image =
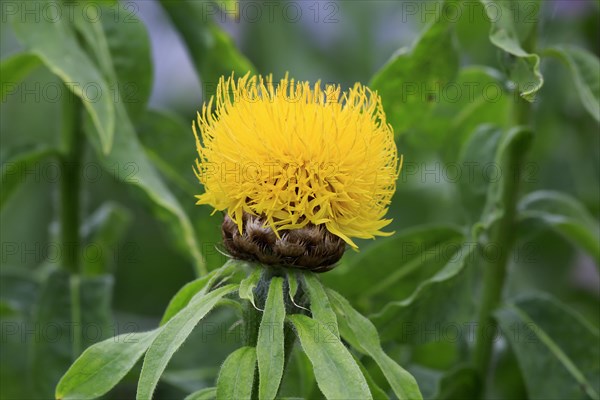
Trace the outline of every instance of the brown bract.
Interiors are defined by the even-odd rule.
[[[275,265],[310,270],[314,272],[324,272],[333,269],[344,253],[346,245],[343,239],[331,233],[322,225],[309,224],[299,229],[279,231],[277,236],[269,226],[265,226],[265,218],[244,213],[242,234],[235,223],[226,213],[222,226],[222,230],[224,245],[228,252],[235,258],[251,261],[255,261],[269,265]]]

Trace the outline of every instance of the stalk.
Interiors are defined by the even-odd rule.
[[[483,272],[483,288],[481,305],[476,334],[476,343],[474,351],[474,361],[476,369],[480,372],[483,380],[487,375],[493,344],[493,340],[497,327],[496,323],[492,315],[500,303],[506,275],[506,271],[514,239],[515,220],[519,181],[518,171],[521,171],[524,157],[524,152],[517,152],[509,155],[508,172],[510,178],[503,180],[502,194],[500,201],[503,206],[503,215],[492,230],[490,234],[490,243],[498,244],[501,250],[497,258],[488,253],[485,258],[488,261]]]
[[[497,258],[493,260],[491,255],[487,254],[485,258],[488,261],[483,272],[483,286],[481,303],[476,334],[473,361],[476,369],[479,373],[482,380],[480,388],[481,397],[485,394],[486,379],[488,375],[493,347],[493,340],[499,327],[492,315],[500,304],[506,276],[509,259],[514,241],[516,210],[520,180],[520,171],[522,171],[526,152],[513,150],[508,156],[507,169],[506,173],[509,178],[503,179],[500,191],[501,195],[498,201],[503,211],[502,217],[490,231],[490,243],[498,244],[501,250]],[[513,117],[515,126],[526,126],[530,124],[532,104],[521,98],[515,100]],[[530,52],[534,51],[537,32],[535,27],[523,45],[525,51]]]
[[[81,107],[81,102],[72,95],[66,97],[63,103],[62,114],[62,129],[61,134],[63,150],[60,160],[61,168],[60,193],[60,236],[62,248],[62,268],[75,275],[80,272],[79,245],[79,230],[80,222],[79,218],[80,202],[80,170],[82,143],[81,125],[80,121]],[[66,87],[64,87],[65,93],[70,93]]]

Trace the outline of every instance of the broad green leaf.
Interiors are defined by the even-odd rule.
[[[511,77],[515,82],[521,97],[530,102],[534,102],[536,94],[543,85],[543,77],[540,71],[540,58],[537,54],[529,53],[523,49],[522,43],[528,40],[530,35],[535,35],[535,22],[539,16],[535,16],[531,18],[519,18],[513,11],[513,6],[518,3],[504,0],[481,0],[492,26],[489,34],[491,43],[516,58],[514,64],[510,66],[511,72]]]
[[[214,309],[199,323],[173,357],[160,379],[159,387],[154,397],[158,398],[169,397],[167,393],[159,388],[164,388],[164,383],[187,393],[191,393],[209,386],[215,386],[216,381],[221,364],[229,354],[240,347],[239,338],[239,330],[231,331],[239,319],[239,315],[235,315],[229,310],[221,307],[218,302]]]
[[[398,399],[405,400],[422,399],[417,383],[413,376],[405,370],[386,354],[383,350],[381,346],[378,333],[375,327],[369,320],[354,309],[345,298],[332,290],[328,290],[328,295],[338,317],[341,333],[343,338],[350,343],[352,347],[373,358],[385,376]]]
[[[469,173],[462,177],[459,183],[459,187],[463,206],[469,222],[472,223],[480,219],[482,213],[486,203],[486,198],[490,183],[493,179],[497,179],[496,174],[496,170],[488,170],[491,162],[495,157],[499,141],[502,134],[501,130],[495,126],[486,124],[479,127],[475,131],[464,145],[459,156],[459,164],[468,168]]]
[[[600,399],[600,386],[600,349],[598,345],[600,337],[597,329],[591,327],[586,321],[562,304],[547,296],[531,296],[519,299],[499,309],[495,314],[504,335],[512,347],[519,363],[527,387],[529,398],[536,399]]]
[[[239,349],[232,353],[225,361],[221,368],[218,379],[216,397],[219,400],[237,399],[242,400],[251,398],[256,366],[256,348],[247,346]]]
[[[61,379],[56,389],[56,399],[63,400],[74,399],[95,399],[105,394],[117,384],[134,366],[151,344],[160,331],[160,328],[149,332],[127,333],[105,340],[90,347],[76,360]]]
[[[438,148],[443,152],[444,158],[450,162],[456,162],[456,155],[470,138],[475,130],[482,124],[493,124],[503,128],[508,128],[513,100],[510,93],[506,89],[504,79],[501,73],[493,69],[479,66],[469,66],[460,70],[455,80],[444,87],[441,100],[434,110],[431,117],[423,122],[425,131],[434,141],[439,142]]]
[[[172,183],[187,195],[197,194],[200,189],[192,168],[194,159],[198,156],[194,145],[182,146],[181,143],[185,141],[192,143],[192,132],[189,124],[184,122],[176,115],[160,110],[148,110],[144,116],[137,125],[140,139],[151,161],[167,180]]]
[[[160,3],[179,32],[186,45],[196,69],[202,80],[204,96],[206,100],[214,93],[218,82],[221,76],[229,77],[233,72],[239,77],[244,75],[248,72],[254,72],[255,68],[248,59],[237,50],[231,37],[212,21],[208,19],[202,3],[190,1],[182,2],[174,2],[166,0],[161,0]]]
[[[54,394],[55,388],[61,377],[85,347],[110,335],[109,329],[112,322],[110,307],[113,280],[111,276],[101,276],[90,278],[70,275],[62,271],[53,271],[48,277],[41,292],[34,317],[34,322],[39,335],[45,339],[32,341],[31,346],[32,362],[31,369],[35,390],[39,396],[50,397]]]
[[[82,228],[82,235],[86,241],[86,255],[83,260],[82,272],[86,275],[98,275],[111,272],[115,257],[115,250],[124,234],[131,221],[131,213],[123,207],[115,203],[109,202],[104,204],[89,217],[85,222]]]
[[[190,394],[190,395],[186,396],[184,400],[212,400],[216,399],[217,388],[215,387],[211,387],[209,388],[205,388]]]
[[[149,38],[143,22],[134,14],[130,12],[126,12],[117,5],[98,6],[99,17],[93,19],[86,16],[85,3],[74,3],[72,11],[76,28],[82,35],[106,78],[111,84],[110,88],[115,103],[123,103],[132,121],[137,121],[143,114],[151,92],[152,76],[152,63]]]
[[[186,284],[180,289],[170,301],[164,313],[160,323],[160,327],[173,318],[176,314],[187,306],[192,298],[201,291],[205,291],[208,283],[214,274],[213,272]]]
[[[2,76],[2,81],[0,95],[3,103],[5,99],[5,96],[10,95],[11,91],[16,89],[19,82],[21,82],[29,73],[42,64],[40,59],[36,55],[22,52],[24,53],[18,53],[1,60],[0,65],[0,76]]]
[[[556,231],[563,236],[584,249],[600,264],[600,224],[581,203],[567,194],[550,191],[536,191],[525,196],[519,203],[518,207],[519,217],[522,229],[526,227],[522,225],[528,222],[535,222],[540,223]]]
[[[291,351],[290,359],[286,365],[285,371],[278,395],[278,399],[288,396],[297,396],[301,398],[310,398],[314,390],[318,390],[316,387],[313,368],[311,362],[307,356],[302,350],[300,346],[294,346]]]
[[[240,283],[239,296],[241,299],[245,299],[251,302],[254,307],[257,308],[254,297],[254,290],[259,282],[263,272],[262,268],[258,267],[253,270],[251,274]]]
[[[0,209],[2,209],[10,197],[20,185],[26,181],[25,171],[32,170],[36,164],[49,157],[53,157],[58,155],[58,150],[45,146],[36,146],[18,153],[7,160],[2,162],[1,180],[2,188],[0,192]]]
[[[181,311],[164,325],[156,338],[148,350],[145,356],[138,384],[138,389],[136,398],[140,400],[151,399],[157,384],[161,375],[165,369],[172,356],[188,337],[194,328],[204,316],[209,313],[220,299],[238,289],[238,285],[231,284],[221,287],[207,294],[201,293],[192,298],[188,305]]]
[[[68,22],[68,18],[37,18],[19,18],[13,15],[11,19],[15,33],[28,52],[37,56],[51,71],[62,79],[70,90],[81,99],[92,120],[102,153],[107,154],[112,148],[116,119],[111,92],[109,86],[97,68],[77,42],[77,38]],[[36,5],[41,9],[51,2],[48,0],[35,0]],[[33,2],[23,2],[20,7],[31,7]]]
[[[586,110],[598,121],[600,121],[600,75],[598,72],[600,69],[600,61],[597,56],[587,50],[571,46],[558,46],[547,50],[543,53],[556,57],[566,64],[570,71],[580,98]]]
[[[193,281],[188,283],[181,288],[170,301],[164,313],[160,323],[160,327],[167,322],[181,310],[186,307],[194,296],[203,294],[210,290],[215,286],[225,282],[235,273],[240,269],[241,262],[236,260],[230,260],[220,268],[212,271],[206,275]]]
[[[189,122],[183,120],[177,115],[163,111],[148,110],[136,125],[137,130],[145,151],[149,159],[172,189],[179,201],[190,216],[197,236],[202,239],[202,253],[205,258],[209,271],[221,266],[226,258],[218,248],[222,241],[222,237],[218,215],[212,216],[210,207],[196,206],[191,199],[202,190],[193,172],[192,165],[197,155]],[[190,145],[181,145],[184,143],[190,143]]]
[[[337,337],[339,337],[338,322],[326,293],[319,279],[312,273],[305,273],[303,275],[307,290],[310,302],[310,310],[314,319],[319,321],[329,328]]]
[[[283,279],[280,277],[273,277],[270,282],[268,294],[262,318],[259,329],[256,349],[256,353],[260,378],[258,395],[260,399],[270,400],[276,397],[284,371],[284,333],[285,307],[283,295]]]
[[[358,366],[349,352],[336,336],[322,323],[306,316],[298,314],[288,316],[289,321],[293,324],[303,349],[313,365],[315,376],[320,389],[327,399],[372,399],[368,385]]]
[[[382,388],[378,386],[378,385],[371,376],[367,369],[356,355],[352,354],[353,357],[356,363],[359,367],[369,387],[369,389],[374,400],[388,400],[389,397]]]
[[[421,282],[413,294],[401,301],[390,302],[382,310],[371,317],[380,334],[385,340],[392,338],[400,342],[418,342],[427,341],[429,337],[423,337],[420,327],[437,323],[451,322],[455,323],[472,307],[470,303],[471,295],[471,275],[468,270],[467,266],[472,263],[476,253],[476,245],[472,243],[465,243],[452,256],[446,265],[432,277]],[[452,301],[448,301],[451,297]]]
[[[138,186],[147,193],[150,200],[156,207],[158,216],[167,222],[173,230],[182,250],[191,257],[200,276],[206,272],[205,262],[199,250],[199,246],[192,225],[177,200],[165,185],[153,168],[136,136],[132,122],[132,117],[139,117],[143,111],[149,95],[151,80],[150,56],[148,38],[142,23],[136,18],[126,20],[114,15],[114,6],[111,12],[104,12],[101,21],[93,22],[85,18],[77,18],[76,23],[89,45],[95,50],[95,54],[109,83],[121,97],[119,102],[115,103],[116,120],[118,132],[114,145],[119,147],[107,155],[98,154],[105,167],[116,174],[116,178]],[[86,133],[93,135],[94,129],[86,129]],[[132,87],[138,91],[134,96],[130,91]]]
[[[441,88],[453,79],[458,72],[459,64],[459,55],[455,48],[454,41],[454,30],[448,19],[440,15],[435,22],[428,27],[411,49],[401,49],[374,75],[370,86],[377,91],[381,97],[388,120],[392,125],[397,136],[415,128],[425,120],[430,112],[440,100],[439,96]]]
[[[118,129],[112,151],[104,156],[100,150],[100,145],[94,138],[96,137],[91,126],[87,125],[85,130],[92,143],[96,147],[98,157],[103,167],[115,175],[115,178],[139,188],[146,194],[146,198],[151,204],[158,217],[165,222],[172,231],[181,250],[191,258],[199,276],[206,273],[206,268],[204,260],[199,250],[200,246],[198,242],[190,220],[175,197],[164,183],[149,161],[137,137],[130,120],[122,104],[118,102],[116,106]]]
[[[382,307],[390,301],[405,299],[412,294],[423,281],[433,276],[454,254],[464,239],[464,235],[457,228],[446,226],[425,226],[411,229],[397,234],[392,237],[379,240],[374,244],[351,259],[348,265],[335,270],[321,277],[326,285],[338,291],[343,295],[349,298],[356,299],[357,304],[365,309]]]

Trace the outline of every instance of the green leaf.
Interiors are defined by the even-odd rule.
[[[284,332],[285,308],[283,296],[283,278],[279,277],[273,277],[270,282],[266,303],[259,329],[256,350],[260,380],[258,394],[260,399],[272,400],[276,397],[284,371]]]
[[[233,72],[239,77],[244,75],[248,72],[254,73],[255,69],[249,60],[237,50],[231,37],[212,21],[208,20],[202,2],[174,2],[166,0],[160,0],[161,4],[186,44],[189,53],[198,73],[201,77],[206,100],[215,92],[218,81],[221,76],[229,77]]]
[[[438,102],[439,88],[444,86],[454,78],[459,69],[459,56],[454,44],[454,29],[448,18],[443,18],[443,11],[434,23],[430,25],[411,49],[401,49],[374,75],[370,86],[381,95],[383,104],[388,120],[392,125],[397,135],[402,134],[416,127],[425,120]]]
[[[570,71],[580,98],[586,110],[598,121],[600,121],[600,76],[598,72],[600,69],[600,61],[597,56],[587,50],[571,46],[564,45],[547,49],[544,53],[550,56],[553,56],[561,60],[567,66]]]
[[[206,388],[202,389],[190,394],[190,395],[186,396],[184,400],[212,400],[216,399],[217,388],[215,387],[209,387],[211,388]]]
[[[599,335],[598,330],[593,328],[579,316],[565,306],[548,296],[532,296],[519,299],[503,307],[495,313],[501,329],[513,349],[518,361],[527,386],[529,397],[539,399],[579,399],[590,398],[596,400],[600,398],[600,366],[597,362],[600,358]]]
[[[239,349],[228,356],[221,368],[217,383],[217,400],[239,399],[239,400],[251,398],[256,366],[256,348],[247,346]]]
[[[535,23],[526,24],[528,18],[518,18],[513,12],[513,2],[509,1],[489,0],[481,0],[485,10],[492,24],[489,36],[492,44],[509,54],[516,57],[514,65],[510,65],[512,78],[516,84],[521,97],[530,102],[534,102],[536,94],[543,85],[543,77],[540,71],[540,57],[536,54],[531,54],[523,49],[522,42],[529,40],[530,35],[535,35]],[[537,21],[537,16],[528,20]],[[539,9],[537,2],[535,6]]]
[[[95,49],[95,54],[111,87],[118,87],[132,80],[140,88],[140,93],[146,93],[137,101],[126,108],[127,102],[123,101],[115,103],[116,123],[118,130],[112,151],[107,155],[98,150],[98,156],[102,164],[118,179],[137,186],[147,195],[147,199],[154,206],[157,216],[167,223],[173,232],[180,249],[193,260],[199,276],[206,273],[206,266],[192,225],[185,211],[154,169],[137,137],[129,113],[138,114],[144,109],[150,88],[149,71],[141,72],[145,60],[149,59],[148,41],[143,25],[136,19],[130,25],[126,20],[116,22],[107,11],[106,18],[113,20],[102,23],[76,19],[77,26],[91,47]],[[101,145],[96,139],[96,130],[86,124],[85,130],[96,149],[101,150]],[[134,51],[129,46],[140,47]],[[130,41],[130,44],[120,43]]]
[[[9,198],[22,183],[26,182],[26,171],[33,170],[35,165],[46,158],[59,155],[56,149],[41,145],[43,146],[36,146],[20,152],[6,161],[2,160],[2,170],[1,179],[2,189],[0,192],[0,211],[6,205]]]
[[[285,368],[284,376],[278,394],[278,399],[288,396],[297,396],[301,398],[310,398],[314,391],[319,391],[316,387],[314,373],[312,365],[306,354],[302,350],[300,346],[294,346],[291,351],[290,358]]]
[[[254,307],[257,308],[254,297],[254,290],[259,282],[263,272],[262,268],[258,267],[253,270],[251,274],[240,283],[239,296],[241,299],[245,299],[251,302]]]
[[[442,92],[442,100],[435,108],[431,117],[423,122],[427,133],[434,140],[439,143],[438,147],[443,154],[445,159],[451,162],[456,162],[456,155],[470,138],[475,130],[482,124],[493,124],[503,128],[508,128],[512,103],[511,95],[505,88],[504,78],[500,72],[490,68],[478,66],[472,66],[461,69],[455,80],[444,88]]]
[[[128,333],[117,336],[91,346],[78,358],[61,379],[56,389],[56,399],[82,399],[95,399],[105,394],[117,384],[134,366],[154,340],[160,331],[160,328],[148,332]]]
[[[94,133],[99,141],[102,153],[108,153],[112,148],[116,119],[112,96],[107,83],[92,61],[79,45],[75,34],[68,23],[68,18],[57,18],[53,20],[48,18],[20,18],[13,15],[12,22],[15,33],[27,50],[38,57],[52,72],[61,78],[72,92],[81,99],[95,127]],[[42,1],[36,0],[37,6],[41,9],[51,2],[47,0]],[[20,7],[31,7],[30,2],[23,2]]]
[[[56,270],[50,273],[40,295],[34,316],[34,325],[42,339],[31,341],[31,353],[32,357],[31,372],[33,376],[34,388],[39,396],[52,397],[56,386],[61,377],[85,347],[108,336],[112,320],[110,305],[113,281],[111,276],[80,277]]]
[[[143,22],[132,13],[124,14],[118,5],[102,6],[98,7],[99,17],[94,19],[86,17],[85,3],[73,3],[73,10],[74,22],[77,29],[82,35],[106,78],[110,82],[115,103],[123,103],[132,121],[137,121],[144,112],[150,95],[152,82],[152,63],[149,38]]]
[[[218,288],[207,294],[201,293],[193,298],[186,307],[164,325],[156,338],[148,350],[145,357],[138,385],[138,389],[136,398],[142,400],[147,399],[151,399],[159,379],[166,367],[172,356],[187,338],[194,328],[204,316],[209,313],[220,299],[238,289],[238,285],[232,284]]]
[[[241,262],[237,260],[230,260],[220,268],[212,271],[206,275],[191,282],[189,282],[180,289],[170,301],[161,319],[160,326],[165,324],[181,310],[186,307],[194,296],[204,294],[215,286],[223,283],[229,279],[233,274],[239,270]]]
[[[323,276],[326,285],[342,293],[345,297],[356,299],[357,303],[365,309],[375,308],[379,309],[389,302],[406,298],[412,294],[423,281],[429,278],[439,271],[456,251],[464,239],[464,235],[456,228],[447,226],[425,226],[407,230],[391,237],[379,240],[351,259],[347,266],[341,267]]]
[[[124,236],[125,232],[131,221],[131,213],[123,207],[115,203],[107,202],[92,214],[85,222],[82,228],[82,236],[86,239],[86,243],[87,248],[92,249],[87,257],[84,257],[82,269],[83,273],[89,276],[102,274],[111,272],[115,257],[115,250],[118,245],[120,239]]]
[[[335,335],[322,323],[306,316],[297,314],[288,316],[289,321],[294,325],[304,351],[311,361],[319,388],[327,399],[372,399],[368,385],[358,366],[349,352]]]
[[[518,208],[521,230],[525,230],[524,224],[530,222],[540,223],[554,230],[577,245],[585,249],[600,265],[600,225],[591,213],[577,200],[566,194],[552,191],[536,191],[525,196],[519,203]]]
[[[26,77],[31,72],[42,64],[40,59],[36,55],[28,53],[17,53],[0,61],[0,76],[2,76],[2,82],[0,96],[3,103],[6,97],[12,89],[16,89],[18,83]]]
[[[185,123],[176,115],[164,111],[148,110],[146,114],[137,125],[140,139],[151,161],[167,180],[186,194],[191,196],[198,193],[199,189],[192,167],[194,159],[198,156],[194,145],[182,146],[181,143],[185,141],[191,142],[193,136],[189,124]]]
[[[214,271],[204,276],[186,284],[180,289],[170,301],[164,313],[159,325],[162,326],[170,320],[180,311],[186,307],[195,295],[201,292],[205,292],[209,281],[214,274]]]
[[[390,384],[393,391],[400,400],[404,400],[423,399],[417,383],[413,376],[405,370],[386,354],[383,350],[381,346],[378,333],[375,327],[369,320],[354,309],[344,297],[332,290],[328,290],[328,295],[338,317],[341,333],[343,338],[350,343],[352,347],[373,358]]]
[[[368,385],[371,393],[374,400],[388,400],[389,397],[384,390],[380,387],[378,385],[371,376],[367,369],[356,355],[352,354],[354,360],[359,367],[362,373],[365,378]]]
[[[456,323],[472,307],[470,303],[471,295],[471,279],[467,266],[472,263],[476,252],[475,243],[466,243],[457,250],[445,266],[432,277],[420,283],[412,295],[401,301],[390,302],[379,312],[371,317],[381,336],[385,339],[392,338],[400,342],[419,342],[424,340],[423,335],[419,334],[423,325],[448,322]],[[448,301],[451,297],[452,301]]]
[[[200,192],[201,188],[192,170],[192,164],[198,155],[195,148],[189,122],[183,120],[177,115],[163,111],[149,110],[136,125],[139,136],[149,159],[172,189],[192,220],[197,237],[202,238],[202,253],[205,258],[209,270],[216,269],[223,264],[225,256],[217,249],[216,244],[222,242],[222,235],[219,224],[215,221],[219,216],[211,216],[210,207],[197,207],[191,199]],[[182,143],[190,143],[190,145],[182,145]]]
[[[290,299],[294,304],[295,302],[294,300],[296,295],[297,294],[299,285],[298,280],[296,273],[293,269],[289,269],[286,274],[289,288],[289,295]]]
[[[230,278],[232,274],[236,272],[240,261],[231,260],[220,268],[212,271],[206,275],[191,282],[189,282],[180,289],[170,301],[161,319],[160,326],[164,325],[180,311],[185,308],[196,295],[201,296],[218,284],[222,284]]]
[[[313,273],[304,273],[303,275],[310,301],[310,310],[314,319],[319,321],[325,325],[337,337],[339,337],[338,322],[326,293],[321,283]]]
[[[164,183],[149,161],[137,137],[131,122],[122,104],[118,103],[116,107],[118,126],[119,128],[112,151],[104,156],[100,150],[99,143],[93,139],[97,136],[93,131],[93,127],[86,125],[85,131],[96,149],[98,157],[103,167],[115,175],[117,179],[137,187],[146,195],[145,199],[149,201],[158,217],[165,222],[172,231],[182,251],[191,258],[199,276],[207,273],[204,259],[199,251],[200,246],[198,242],[190,220],[175,197]]]
[[[486,124],[479,126],[464,145],[459,156],[459,164],[465,166],[471,166],[473,173],[470,173],[459,182],[462,203],[468,218],[468,222],[473,223],[479,220],[484,209],[491,179],[495,177],[494,173],[487,173],[485,169],[495,157],[500,139],[503,131],[495,126]]]

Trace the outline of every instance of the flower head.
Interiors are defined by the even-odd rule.
[[[384,218],[394,192],[399,169],[399,160],[391,126],[387,124],[380,97],[369,89],[357,83],[347,92],[342,93],[339,86],[327,85],[323,91],[319,81],[312,86],[307,82],[296,82],[286,76],[274,85],[271,79],[247,75],[241,78],[221,78],[215,95],[198,115],[197,126],[193,125],[199,157],[196,161],[196,174],[206,191],[198,197],[198,204],[208,204],[216,210],[225,211],[242,233],[245,215],[260,216],[263,226],[277,234],[310,226],[321,226],[355,248],[352,238],[372,238],[376,235],[389,235],[381,230],[392,221]]]

